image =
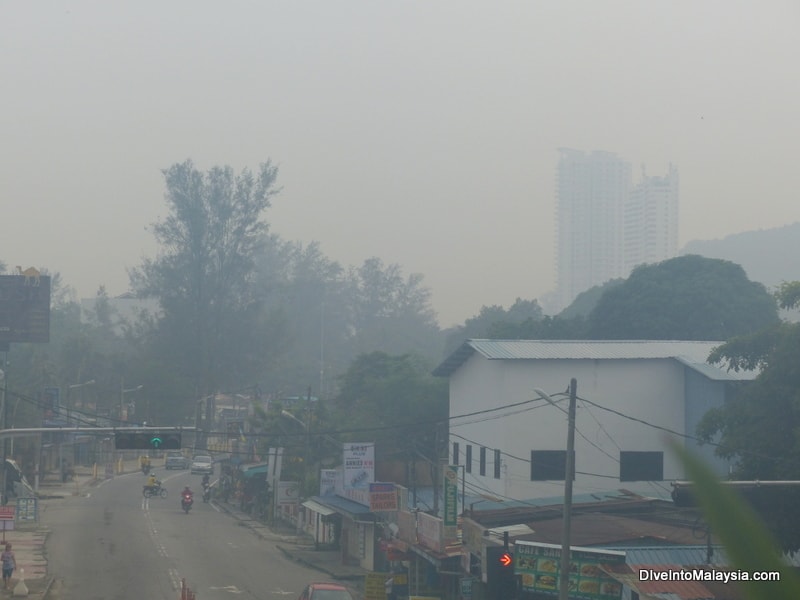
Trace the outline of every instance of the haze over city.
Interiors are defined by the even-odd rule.
[[[322,252],[347,267],[374,256],[424,276],[441,324],[448,327],[477,313],[481,306],[539,297],[555,289],[555,176],[559,147],[613,152],[632,163],[635,180],[644,164],[648,175],[663,175],[673,163],[680,173],[679,243],[788,224],[800,219],[795,181],[800,79],[791,75],[800,49],[798,3],[659,2],[429,3],[300,2],[278,3],[145,2],[110,4],[80,0],[68,3],[7,3],[0,11],[0,76],[3,82],[3,110],[0,114],[0,189],[2,212],[0,259],[13,265],[44,267],[61,275],[80,297],[91,297],[102,284],[112,296],[128,290],[127,270],[158,250],[148,227],[165,215],[163,170],[190,157],[201,170],[217,165],[255,169],[268,158],[278,165],[280,193],[264,217],[282,239],[320,243]]]

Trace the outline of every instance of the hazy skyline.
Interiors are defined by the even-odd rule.
[[[481,306],[540,297],[555,288],[555,178],[559,147],[613,152],[632,163],[636,179],[643,163],[650,175],[664,175],[672,162],[680,174],[680,244],[800,221],[795,182],[800,84],[794,64],[800,53],[800,6],[795,2],[474,2],[166,2],[108,3],[79,0],[72,2],[4,3],[0,11],[0,75],[2,82],[0,185],[2,216],[0,261],[58,271],[82,298],[93,296],[101,284],[114,296],[127,291],[127,270],[157,250],[148,226],[166,214],[161,170],[190,157],[200,169],[228,164],[238,171],[271,158],[280,168],[278,183],[283,190],[264,217],[283,239],[319,243],[325,255],[348,267],[373,256],[423,274],[442,326],[451,326],[477,313]]]

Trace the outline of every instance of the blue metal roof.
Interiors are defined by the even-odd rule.
[[[373,516],[368,506],[359,503],[337,495],[328,495],[324,496],[313,496],[311,500],[340,512],[343,512],[353,516]]]
[[[707,563],[707,549],[705,545],[677,545],[647,546],[602,544],[603,548],[626,552],[626,564],[639,564],[660,565],[667,564],[690,565],[701,565]],[[730,564],[722,546],[714,545],[710,564],[718,566],[729,566]]]

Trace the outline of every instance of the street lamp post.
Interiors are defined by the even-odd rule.
[[[71,384],[67,386],[67,396],[66,401],[68,412],[68,421],[70,420],[69,416],[71,411],[74,407],[71,401],[71,393],[73,389],[77,389],[93,385],[97,382],[93,379],[82,383]]]
[[[122,421],[123,413],[124,400],[125,394],[135,392],[143,389],[144,385],[139,385],[133,388],[124,389],[124,379],[121,379],[120,394],[120,411],[119,420]],[[125,419],[127,422],[127,413],[125,413]]]
[[[569,600],[569,579],[571,536],[571,514],[573,490],[573,479],[575,472],[574,449],[577,381],[573,377],[570,381],[569,392],[567,453],[565,464],[565,482],[564,503],[562,523],[562,542],[559,579],[559,600]],[[539,396],[553,405],[557,406],[554,400],[540,389],[533,389]]]

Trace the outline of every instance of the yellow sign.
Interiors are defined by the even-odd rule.
[[[365,575],[365,585],[364,600],[387,600],[385,584],[388,579],[392,577],[392,575],[388,573],[377,573],[373,572]]]

